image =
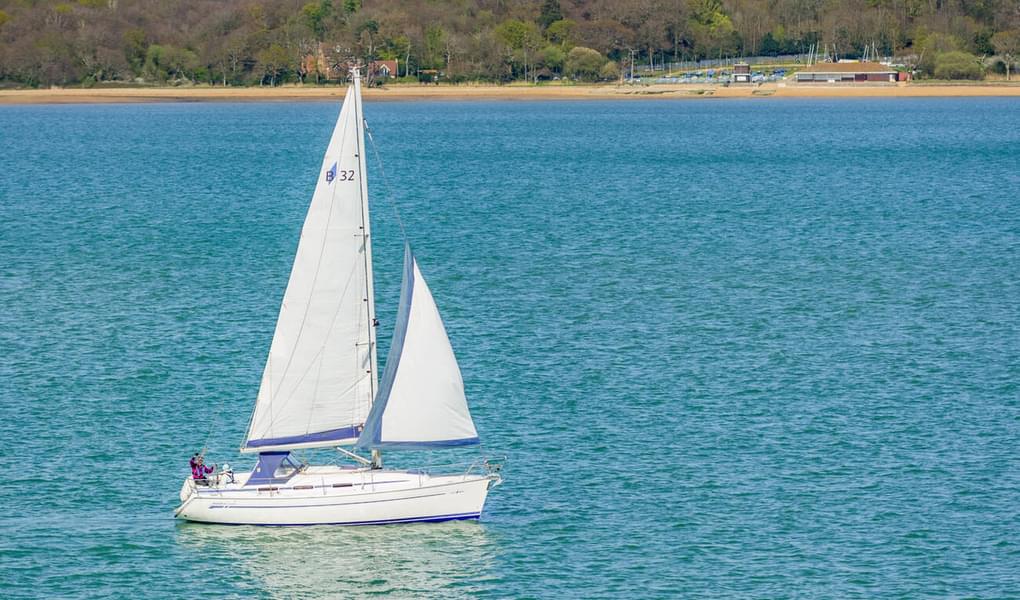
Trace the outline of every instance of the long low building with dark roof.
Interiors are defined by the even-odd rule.
[[[818,63],[799,71],[795,75],[795,80],[800,83],[810,83],[814,82],[831,83],[846,82],[850,83],[871,82],[897,82],[897,72],[888,66],[872,62],[846,62],[844,63]]]

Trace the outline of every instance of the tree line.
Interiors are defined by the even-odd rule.
[[[913,56],[923,75],[981,75],[982,57],[1000,56],[1003,68],[1013,62],[1020,44],[1020,2],[1013,0],[311,0],[0,0],[0,84],[29,86],[94,84],[109,82],[171,84],[188,82],[218,85],[275,85],[286,82],[321,83],[336,78],[337,67],[350,61],[397,60],[398,76],[412,80],[440,75],[445,81],[535,81],[563,77],[585,80],[612,79],[631,63],[652,64],[741,56],[797,54],[822,46],[841,58],[857,58],[867,53]],[[961,64],[960,69],[935,72],[940,64]]]

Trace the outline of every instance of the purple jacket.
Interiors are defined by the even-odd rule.
[[[206,474],[214,472],[214,467],[197,464],[195,464],[192,469],[193,479],[206,479]]]

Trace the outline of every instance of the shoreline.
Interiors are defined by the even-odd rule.
[[[543,100],[681,99],[702,98],[887,98],[910,97],[1020,97],[1020,81],[1008,83],[954,83],[950,82],[881,84],[811,84],[777,83],[754,85],[703,85],[695,84],[530,86],[524,85],[394,85],[364,89],[365,98],[374,101],[404,101],[437,100],[445,101],[492,100],[528,101]],[[273,88],[257,87],[177,87],[67,88],[0,90],[0,105],[138,103],[163,102],[266,102],[329,101],[342,99],[347,87],[306,87],[293,85]]]

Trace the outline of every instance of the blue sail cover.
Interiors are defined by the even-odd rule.
[[[462,377],[442,321],[430,290],[421,274],[410,247],[406,244],[401,294],[396,325],[379,391],[356,445],[360,448],[431,448],[477,444],[479,440],[467,406]]]

